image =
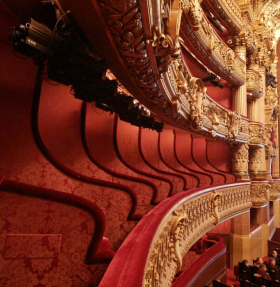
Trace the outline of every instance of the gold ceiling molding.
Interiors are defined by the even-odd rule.
[[[250,69],[249,68],[246,72],[246,82],[247,94],[247,98],[249,101],[254,100],[260,98],[263,94],[262,90],[263,92],[264,85],[262,77],[257,71]]]
[[[171,286],[175,275],[182,268],[182,259],[190,248],[200,237],[217,224],[248,211],[252,205],[250,195],[250,183],[247,182],[214,188],[210,188],[202,192],[198,192],[182,200],[167,213],[157,229],[156,233],[153,238],[153,242],[150,244],[149,253],[146,260],[146,264],[142,286],[157,287],[159,286],[164,287]]]
[[[179,45],[179,31],[182,9],[180,1],[173,1],[171,5],[169,1],[142,1],[140,10],[140,2],[131,0],[120,6],[120,2],[112,2],[108,0],[101,0],[100,5],[101,9],[120,57],[123,61],[138,87],[152,106],[168,117],[168,122],[185,129],[190,130],[196,133],[217,138],[231,142],[243,143],[248,141],[249,137],[248,119],[230,111],[222,107],[207,95],[203,83],[200,79],[192,78],[190,73],[181,56]],[[228,74],[233,78],[240,74],[239,79],[246,77],[241,72],[245,64],[234,53],[234,52],[224,44],[222,46],[225,52],[224,58],[228,61]],[[213,30],[207,21],[208,30]],[[223,67],[222,58],[218,58]],[[151,106],[146,105],[149,109],[153,110]],[[215,54],[215,44],[212,48]],[[186,0],[182,5],[186,5]],[[201,28],[202,31],[206,26]],[[133,95],[137,98],[137,94]]]

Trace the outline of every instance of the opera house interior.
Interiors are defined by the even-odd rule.
[[[280,69],[278,62],[280,29],[280,0],[24,0],[0,0],[0,254],[0,287],[131,287],[280,286],[277,281],[264,285],[247,285],[236,271],[239,262],[246,258],[251,266],[257,257],[267,258],[273,248],[280,250],[279,110],[277,80]],[[228,283],[230,271],[237,282]]]

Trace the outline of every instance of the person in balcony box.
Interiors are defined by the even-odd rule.
[[[272,280],[268,272],[267,271],[266,265],[264,264],[260,264],[260,265],[256,274],[253,275],[256,277],[260,277],[260,276],[268,280]]]
[[[274,258],[275,259],[277,268],[280,268],[280,257],[279,259],[278,254],[276,250],[274,249],[273,248],[270,254],[270,258]]]
[[[268,270],[271,275],[271,277],[274,279],[272,280],[276,280],[280,281],[279,269],[278,269],[276,265],[276,261],[274,257],[270,257],[269,259],[269,263],[267,267]]]
[[[254,262],[253,266],[258,267],[259,267],[264,263],[262,257],[257,257],[255,261]]]

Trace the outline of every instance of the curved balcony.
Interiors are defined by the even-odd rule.
[[[249,140],[248,144],[253,147],[258,147],[260,148],[265,146],[266,136],[266,129],[264,124],[257,122],[249,122]]]
[[[148,213],[131,232],[124,243],[118,251],[99,286],[120,286],[125,287],[132,286],[136,287],[145,286],[171,286],[175,275],[182,268],[182,259],[189,249],[200,237],[217,224],[224,221],[246,212],[251,208],[250,187],[250,182],[244,182],[225,185],[213,186],[206,188],[194,189],[174,196],[164,201]]]
[[[173,282],[172,287],[198,286],[202,286],[206,285],[208,286],[212,283],[212,279],[221,279],[226,276],[226,267],[225,263],[226,259],[226,246],[225,246],[222,238],[217,236],[211,236],[207,237],[204,242],[213,245],[208,248],[204,249],[204,251],[192,264],[185,268],[183,267],[175,277],[175,282]],[[207,264],[204,263],[207,262]]]
[[[233,0],[204,0],[203,2],[207,7],[223,25],[227,29],[230,34],[234,35],[238,35],[242,28],[242,19],[241,10],[238,4]]]
[[[169,15],[167,10],[166,15],[158,12],[165,10],[160,1],[146,2],[141,2],[141,10],[139,1],[135,1],[119,6],[119,2],[103,1],[94,1],[86,0],[82,8],[73,0],[67,0],[67,9],[70,9],[75,18],[102,58],[107,59],[109,68],[130,93],[136,97],[139,101],[156,114],[162,120],[172,125],[200,134],[233,142],[243,143],[249,140],[248,120],[220,106],[207,95],[202,81],[191,76],[180,54],[179,31],[181,20],[182,9],[179,1],[173,1]],[[231,74],[228,70],[229,75],[239,75],[238,71],[243,69],[244,64],[234,54],[232,50],[228,48],[226,57],[233,58],[233,68],[235,62],[241,64]],[[93,26],[97,22],[103,24]],[[97,37],[100,41],[96,43]]]
[[[246,82],[247,94],[247,98],[249,101],[254,100],[260,98],[263,94],[263,82],[262,77],[257,71],[250,69],[248,69],[246,75]]]
[[[246,79],[245,71],[246,63],[236,55],[232,49],[227,46],[217,34],[211,26],[207,18],[203,13],[201,8],[197,8],[193,2],[190,0],[184,9],[181,26],[181,36],[192,52],[205,66],[211,68],[212,71],[233,85],[241,86],[245,83]]]

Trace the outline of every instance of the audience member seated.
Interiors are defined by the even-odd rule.
[[[256,277],[260,277],[260,276],[268,280],[272,280],[269,274],[268,272],[267,274],[267,269],[265,264],[260,264],[260,265],[256,274],[253,275]]]
[[[270,258],[274,258],[276,262],[276,265],[279,269],[280,265],[280,257],[279,259],[278,254],[276,250],[274,249],[273,248],[270,254]]]
[[[259,266],[263,265],[264,262],[263,261],[262,257],[257,257],[255,261],[254,259],[253,266],[257,267],[261,267]]]
[[[276,280],[280,281],[279,269],[276,266],[276,261],[274,257],[270,257],[272,258],[269,258],[269,263],[267,267],[269,272],[275,272],[275,276],[270,276],[275,278],[272,279],[274,280]]]
[[[244,259],[246,260],[244,260],[240,263],[239,264],[239,271],[240,269],[239,278],[241,280],[245,280],[252,281],[253,276],[253,272],[252,274],[248,260]]]

